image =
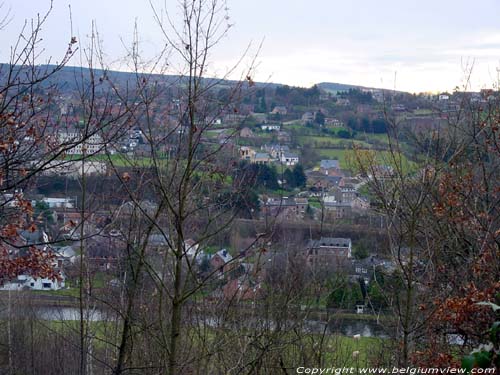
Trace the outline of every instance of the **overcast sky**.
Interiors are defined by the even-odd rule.
[[[348,83],[374,87],[394,88],[413,92],[449,90],[464,84],[465,69],[473,63],[472,85],[474,89],[493,86],[497,79],[497,69],[500,65],[500,1],[495,0],[281,0],[228,0],[230,21],[233,25],[228,35],[211,55],[213,72],[221,73],[231,66],[245,50],[248,44],[252,43],[251,53],[255,52],[259,44],[264,41],[257,58],[256,80],[307,86],[320,82]],[[73,34],[77,36],[81,45],[88,42],[92,21],[97,25],[108,63],[115,68],[126,70],[124,44],[128,45],[132,39],[135,19],[137,22],[143,56],[151,56],[162,47],[163,41],[148,0],[54,0],[52,12],[42,32],[45,60],[51,55],[54,61],[63,55],[71,33],[71,26],[68,5],[72,4]],[[46,0],[4,0],[0,11],[4,14],[8,11],[10,22],[0,33],[0,60],[6,61],[12,44],[24,21],[46,11],[51,3]],[[153,0],[158,10],[165,8],[162,0]],[[167,8],[177,3],[172,0],[166,0]],[[76,66],[80,60],[74,59],[71,64]]]

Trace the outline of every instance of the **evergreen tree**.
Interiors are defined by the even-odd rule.
[[[293,171],[294,179],[294,183],[295,187],[297,187],[301,188],[306,186],[307,178],[304,172],[304,170],[301,164],[298,164],[294,166]]]
[[[314,121],[315,123],[320,125],[324,125],[325,121],[325,116],[320,110],[318,111],[317,111],[315,115],[315,119]]]
[[[287,186],[290,188],[294,188],[296,185],[295,180],[295,176],[293,172],[289,169],[286,169],[284,172],[283,177],[285,181]]]

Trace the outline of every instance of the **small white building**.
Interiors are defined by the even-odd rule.
[[[74,198],[60,198],[46,197],[42,199],[42,203],[43,202],[47,204],[49,208],[74,208]],[[32,202],[33,205],[37,204],[35,203],[37,202]]]
[[[340,120],[335,118],[325,118],[325,125],[333,127],[344,127],[344,123]]]
[[[76,178],[82,175],[82,167],[85,175],[102,175],[106,173],[107,169],[106,163],[92,160],[93,161],[89,160],[84,163],[81,160],[77,161],[53,160],[47,164],[45,168],[42,173],[44,175],[55,175],[71,177]],[[35,168],[37,164],[33,164]]]
[[[81,132],[75,131],[71,131],[67,132],[61,132],[58,134],[59,142],[62,147],[69,148],[66,152],[66,154],[73,155],[82,155],[84,150],[87,155],[90,155],[99,153],[103,150],[104,142],[101,136],[97,134],[93,134],[86,138]]]
[[[59,290],[65,287],[65,277],[63,273],[60,273],[61,280],[45,278],[35,278],[29,275],[20,275],[16,278],[0,286],[0,290],[11,290],[13,291],[26,289],[39,291],[44,290]]]
[[[53,249],[57,259],[57,263],[56,266],[60,267],[60,261],[64,263],[65,262],[75,263],[77,256],[77,255],[73,247],[69,246],[65,246],[63,247],[55,248]]]
[[[263,131],[279,131],[281,128],[282,127],[278,124],[265,124],[260,126]]]
[[[188,258],[192,259],[196,257],[198,255],[199,245],[198,243],[191,239],[188,239],[184,241],[184,252]]]
[[[287,152],[283,152],[280,156],[280,162],[285,165],[288,166],[293,166],[299,163],[299,159],[298,155],[291,153]]]

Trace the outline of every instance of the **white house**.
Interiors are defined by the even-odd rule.
[[[46,197],[42,199],[42,202],[46,203],[49,207],[50,208],[74,208],[74,203],[75,199],[73,198],[62,198]],[[36,201],[32,201],[32,205],[36,205]]]
[[[289,152],[290,150],[289,146],[285,145],[273,144],[269,145],[265,144],[265,145],[261,146],[261,150],[262,150],[270,154],[271,157],[275,159],[280,159],[280,155],[281,155],[285,152]]]
[[[299,163],[299,159],[298,155],[291,153],[287,152],[283,152],[280,156],[280,162],[285,165],[288,166],[293,166]]]
[[[59,264],[59,259],[63,262],[67,261],[73,264],[76,260],[76,253],[72,246],[64,246],[64,247],[56,248],[53,249],[56,255],[58,263],[57,266],[61,266]]]
[[[62,175],[75,178],[81,176],[82,172],[82,167],[85,175],[105,174],[107,169],[106,163],[92,160],[86,161],[84,165],[82,161],[69,161],[53,160],[47,164],[47,168],[41,174],[48,175]],[[32,164],[35,166],[37,164]]]
[[[337,201],[337,197],[334,195],[327,195],[323,196],[323,202],[326,203],[338,203]]]
[[[282,127],[278,124],[265,124],[260,126],[263,131],[267,130],[268,131],[279,131],[281,128]]]
[[[60,132],[58,136],[60,144],[65,147],[70,147],[66,152],[67,154],[74,155],[79,155],[83,154],[83,146],[85,146],[86,154],[92,155],[101,152],[104,144],[104,142],[100,135],[96,134],[92,134],[87,138],[84,137],[83,134],[77,131],[70,131],[68,132]]]
[[[331,257],[336,258],[334,257],[351,258],[352,256],[352,242],[350,238],[338,238],[322,237],[318,240],[310,240],[307,246],[309,257],[314,258],[314,260],[327,260]]]
[[[325,118],[325,125],[327,125],[333,127],[343,127],[344,125],[344,124],[341,120],[334,118]]]
[[[191,259],[192,259],[198,255],[199,244],[195,242],[195,241],[191,239],[188,239],[184,241],[185,254]]]
[[[16,278],[0,286],[0,290],[21,290],[25,289],[36,290],[57,290],[61,289],[65,287],[65,277],[63,273],[60,273],[61,281],[44,278],[35,278],[29,275],[20,275]]]
[[[28,287],[33,290],[57,290],[61,289],[65,287],[65,277],[61,272],[61,282],[56,279],[52,280],[47,278],[34,278],[30,276],[26,276],[27,280]]]

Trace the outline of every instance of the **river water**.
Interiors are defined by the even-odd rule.
[[[313,333],[341,334],[347,336],[359,335],[363,337],[372,337],[387,338],[388,334],[386,329],[373,320],[343,319],[338,319],[327,322],[318,320],[308,320],[301,322],[301,326],[304,332]],[[42,320],[61,321],[67,321],[80,320],[80,310],[76,308],[66,307],[36,307],[33,311],[35,317]],[[115,321],[116,315],[102,310],[95,309],[84,311],[85,319],[89,321]],[[224,323],[217,319],[206,317],[202,320],[203,324],[215,327],[221,327]],[[251,319],[245,322],[250,326],[254,326],[259,323]],[[272,322],[267,322],[267,325],[272,328],[276,325]],[[200,323],[199,317],[196,321]],[[289,322],[287,325],[293,325]]]

